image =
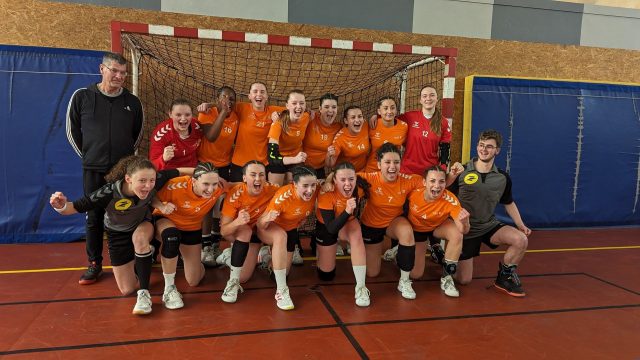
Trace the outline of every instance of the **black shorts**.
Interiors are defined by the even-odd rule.
[[[116,231],[105,228],[105,231],[107,235],[107,242],[110,260],[112,266],[121,266],[126,264],[135,259],[135,253],[132,236],[135,231],[125,232]]]
[[[242,167],[232,163],[231,165],[230,163],[230,177],[229,181],[232,182],[243,182],[243,178]]]
[[[200,245],[202,242],[202,230],[200,229],[201,230],[189,231],[180,230],[181,234],[180,243],[182,245]]]
[[[282,174],[284,174],[291,171],[294,167],[301,165],[302,164],[278,165],[268,164],[266,168],[267,173]]]
[[[491,237],[500,229],[506,225],[502,223],[499,223],[488,232],[480,236],[472,238],[464,238],[463,241],[461,254],[459,260],[466,260],[475,257],[479,256],[482,242],[492,249],[498,248],[498,245],[492,244],[490,241]]]
[[[414,231],[414,238],[416,243],[421,242],[428,242],[426,241],[433,242],[431,241],[435,239],[433,232],[434,231],[424,232]]]
[[[363,240],[365,245],[369,245],[381,243],[384,239],[386,232],[387,228],[375,228],[371,227],[361,224],[361,228]]]
[[[253,233],[250,239],[250,243],[256,243],[261,244],[262,242],[257,235],[258,234]]]
[[[231,181],[231,165],[228,165],[223,167],[217,168],[220,177],[227,181]]]
[[[315,228],[314,239],[315,243],[319,246],[331,246],[336,244],[338,240],[338,235],[336,234],[334,235],[329,232],[324,224],[318,221],[317,220]]]

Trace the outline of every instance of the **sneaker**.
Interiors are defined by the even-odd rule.
[[[270,268],[271,255],[269,246],[262,246],[259,251],[258,256],[259,268],[263,269],[264,270],[269,270]]]
[[[89,264],[87,269],[84,274],[80,277],[79,284],[82,285],[87,285],[95,283],[100,275],[102,274],[102,265],[94,261]]]
[[[213,267],[217,266],[216,257],[215,251],[213,246],[206,246],[202,248],[201,253],[201,263],[207,267]]]
[[[397,289],[401,292],[403,298],[412,300],[416,298],[416,294],[412,287],[412,281],[410,280],[406,280],[400,279],[398,285]]]
[[[229,248],[225,248],[215,259],[215,262],[219,265],[230,267],[230,264],[232,249],[231,247],[227,247]]]
[[[443,265],[445,254],[445,253],[440,244],[435,244],[431,246],[430,256],[433,262],[440,265]]]
[[[395,246],[385,251],[383,258],[384,261],[392,262],[396,260],[397,253],[398,249],[398,245]]]
[[[300,249],[296,244],[294,251],[292,260],[292,264],[298,266],[303,265],[304,260],[303,260]]]
[[[525,291],[521,288],[521,283],[518,276],[515,272],[515,269],[512,270],[510,274],[502,272],[502,264],[500,264],[500,269],[494,284],[495,287],[505,292],[509,295],[516,297],[523,297],[526,295]]]
[[[360,286],[362,287],[356,287],[355,292],[355,302],[357,306],[364,307],[368,307],[370,304],[370,291],[364,286]]]
[[[341,245],[339,244],[337,244],[336,251],[336,256],[344,256],[344,251]]]
[[[182,295],[178,291],[174,284],[167,289],[165,289],[162,300],[166,308],[171,310],[178,309],[184,307],[184,304],[182,300]]]
[[[229,279],[223,292],[221,298],[224,302],[229,303],[235,303],[237,299],[238,292],[242,293],[243,289],[239,283],[239,279],[233,278]]]
[[[152,311],[152,305],[151,296],[148,290],[142,289],[137,291],[137,300],[132,312],[132,314],[137,315],[149,315]]]
[[[279,308],[282,310],[292,310],[294,309],[294,305],[290,296],[288,287],[285,288],[277,291],[275,295],[275,298],[278,309]]]
[[[451,275],[448,275],[441,277],[441,282],[440,286],[442,291],[444,291],[445,295],[452,297],[459,297],[459,292],[455,286],[454,280],[453,279]]]

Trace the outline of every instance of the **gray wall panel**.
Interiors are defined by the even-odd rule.
[[[497,39],[526,41],[565,44],[579,44],[582,20],[582,10],[584,5],[580,4],[532,0],[495,0],[493,13],[492,38]]]
[[[266,1],[246,0],[237,0],[227,1],[217,0],[213,1],[193,0],[162,0],[162,11],[174,12],[214,16],[238,18],[273,21],[278,22],[287,22],[288,16],[288,0],[270,0]]]
[[[289,0],[289,23],[313,24],[347,28],[358,28],[380,30],[411,32],[413,19],[413,0],[324,0],[320,1],[314,0]]]
[[[582,22],[581,45],[603,47],[640,50],[640,10],[626,9],[621,9],[589,5],[585,5]]]
[[[415,0],[413,19],[413,32],[426,34],[449,35],[489,39],[491,37],[493,6],[493,0],[476,0],[472,2],[452,0]]]

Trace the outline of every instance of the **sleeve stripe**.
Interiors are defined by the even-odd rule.
[[[137,154],[137,150],[141,142],[143,137],[145,121],[144,112],[144,108],[141,101],[140,101],[142,116],[142,122],[140,131],[137,139],[134,145],[134,149],[136,152]]]

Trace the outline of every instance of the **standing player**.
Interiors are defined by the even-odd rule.
[[[72,147],[82,160],[83,172],[83,193],[88,196],[106,184],[105,175],[120,159],[133,154],[141,141],[144,117],[140,100],[123,87],[127,72],[126,59],[119,54],[108,52],[104,54],[100,68],[102,79],[100,83],[92,84],[87,88],[78,89],[72,96],[67,111],[66,130],[68,139]],[[87,271],[81,276],[79,283],[83,285],[94,283],[102,272],[102,263],[104,209],[97,207],[87,211],[86,224],[86,251],[89,263]]]
[[[320,104],[319,111],[315,113],[308,126],[303,143],[303,150],[307,155],[306,164],[314,168],[319,179],[324,179],[326,174],[325,170],[326,166],[327,150],[332,143],[336,134],[343,126],[341,122],[336,120],[338,117],[338,97],[330,93],[326,93],[320,99]]]
[[[519,297],[526,296],[515,270],[525,254],[528,244],[528,237],[532,231],[523,223],[518,209],[512,197],[512,187],[511,180],[508,174],[495,166],[495,157],[499,154],[503,136],[495,130],[487,130],[480,133],[477,148],[478,156],[469,162],[450,188],[458,197],[463,207],[471,214],[470,221],[470,231],[465,235],[456,278],[461,284],[467,284],[471,282],[473,275],[473,258],[479,255],[480,247],[482,243],[494,249],[501,245],[506,245],[507,249],[502,261],[499,265],[498,275],[494,283],[495,287],[512,296]],[[494,212],[498,203],[504,204],[507,213],[514,222],[516,227],[505,225],[496,219]]]
[[[158,124],[151,134],[149,156],[150,160],[158,170],[167,169],[172,169],[180,167],[195,167],[198,161],[196,153],[197,149],[201,142],[202,132],[198,123],[192,116],[192,112],[191,107],[188,101],[184,99],[176,99],[171,104],[169,113],[169,118]]]
[[[342,129],[335,135],[333,143],[328,149],[327,154],[327,161],[328,167],[332,168],[338,162],[349,162],[354,165],[356,171],[363,171],[365,167],[370,149],[370,145],[368,133],[368,127],[365,121],[361,108],[357,106],[353,105],[348,107],[344,111],[344,122],[346,127]]]
[[[382,118],[375,125],[370,127],[369,132],[369,137],[371,144],[371,149],[368,161],[365,170],[367,172],[374,172],[378,170],[376,155],[377,149],[385,143],[391,143],[395,145],[400,149],[403,147],[407,136],[408,127],[405,122],[396,119],[397,111],[396,103],[393,97],[387,96],[382,98],[378,102],[377,114]]]
[[[425,170],[424,181],[425,188],[413,191],[409,196],[409,204],[408,218],[413,228],[416,245],[416,256],[415,265],[411,275],[414,280],[423,277],[425,266],[425,254],[428,241],[432,238],[445,239],[447,244],[442,267],[441,288],[447,296],[458,297],[459,293],[455,286],[453,278],[456,272],[459,257],[461,252],[463,235],[469,231],[469,213],[463,209],[455,195],[445,189],[446,185],[446,172],[437,165]]]

